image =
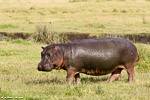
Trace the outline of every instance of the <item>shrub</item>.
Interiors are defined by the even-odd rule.
[[[6,36],[0,34],[0,41],[11,41],[12,39],[10,37]]]
[[[61,36],[57,33],[54,31],[53,30],[51,26],[52,25],[38,25],[40,26],[36,26],[36,30],[34,35],[32,35],[31,39],[35,42],[45,43],[48,44],[59,43],[63,43],[67,41],[67,40],[64,35],[63,33]]]
[[[147,45],[139,44],[135,45],[137,46],[139,57],[139,61],[137,63],[137,68],[136,66],[137,71],[142,72],[146,72],[150,71],[150,66],[149,62],[150,56],[150,52],[148,48],[147,49]]]

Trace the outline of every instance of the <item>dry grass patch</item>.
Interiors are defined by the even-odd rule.
[[[125,1],[119,0],[69,0],[73,2],[74,3],[72,3],[68,1],[62,2],[42,1],[38,2],[34,2],[34,0],[28,2],[24,2],[27,0],[19,0],[12,2],[1,2],[0,5],[1,6],[0,11],[0,18],[1,20],[0,25],[13,25],[13,26],[17,25],[19,27],[15,28],[1,28],[0,31],[7,32],[11,32],[9,33],[15,32],[34,33],[35,29],[35,26],[43,24],[48,25],[51,21],[55,31],[60,33],[67,32],[91,33],[99,34],[104,33],[108,33],[115,34],[113,33],[122,34],[131,34],[136,33],[134,34],[143,33],[149,33],[150,28],[150,16],[149,18],[150,8],[148,7],[150,4],[150,2],[145,0],[136,0],[132,1],[126,0]],[[92,27],[88,27],[85,25],[89,25],[89,24],[93,26]],[[75,2],[77,1],[82,1],[80,2]],[[97,25],[94,24],[97,23]],[[87,2],[82,2],[85,1]]]

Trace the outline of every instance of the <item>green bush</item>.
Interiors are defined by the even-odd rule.
[[[45,43],[48,44],[59,43],[63,43],[67,41],[66,37],[62,34],[63,35],[60,35],[54,31],[53,30],[51,26],[52,25],[40,25],[36,27],[36,31],[35,31],[34,35],[31,36],[31,39],[35,42]]]
[[[139,62],[138,60],[136,67],[137,71],[142,72],[146,72],[150,71],[150,66],[149,62],[150,56],[150,52],[146,45],[140,44],[137,45],[137,46],[139,58]]]

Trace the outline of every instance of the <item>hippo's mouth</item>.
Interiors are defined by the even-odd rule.
[[[37,70],[38,68],[38,72],[39,71],[49,72],[53,69],[49,67],[44,68],[46,67],[38,66]]]

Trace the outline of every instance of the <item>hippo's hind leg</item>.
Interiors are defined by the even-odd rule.
[[[111,82],[117,79],[117,77],[118,79],[120,75],[123,68],[119,68],[117,69],[113,72],[112,73],[109,79],[108,78],[108,82]]]
[[[128,74],[128,81],[131,82],[134,78],[134,67],[136,63],[137,62],[131,62],[133,63],[129,63],[125,64],[125,67]]]
[[[78,84],[80,84],[80,74],[78,73],[74,76],[75,78],[75,82]]]

